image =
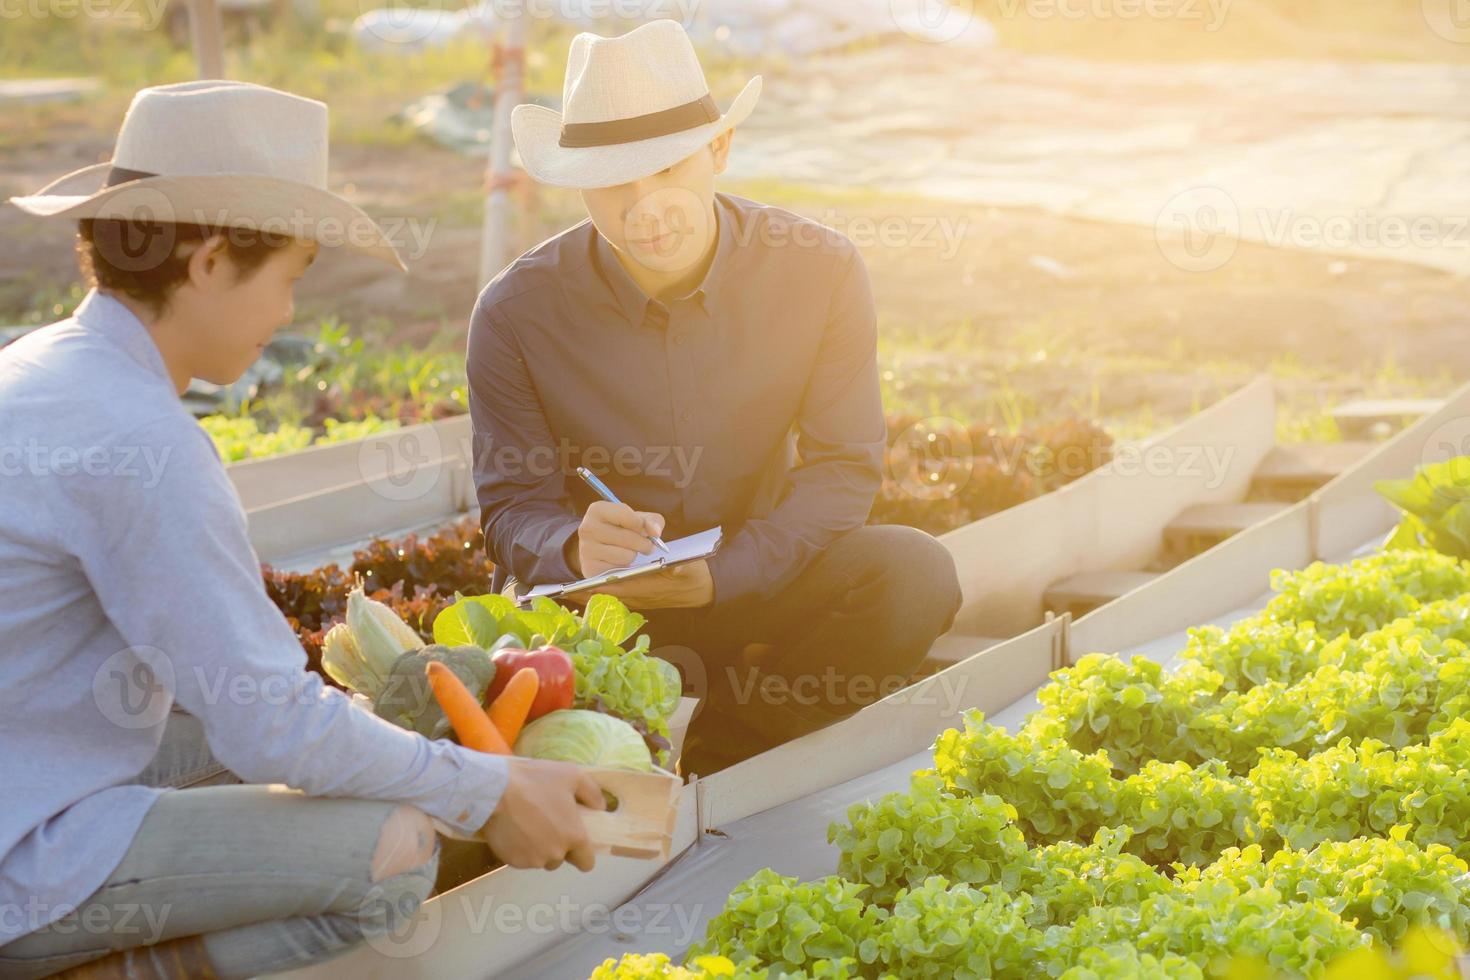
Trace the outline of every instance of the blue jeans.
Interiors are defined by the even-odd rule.
[[[689,731],[681,761],[683,772],[706,775],[762,751],[830,724],[906,685],[936,639],[951,627],[962,600],[953,556],[934,537],[913,528],[894,525],[867,525],[844,535],[827,548],[790,583],[771,599],[719,603],[712,608],[642,610],[655,653],[680,667],[688,694],[702,699]],[[770,649],[746,650],[754,644]]]
[[[283,786],[241,785],[209,753],[199,720],[181,712],[171,714],[158,755],[137,781],[159,786],[188,787],[164,794],[152,806],[124,858],[105,884],[69,915],[0,949],[0,978],[31,980],[122,950],[198,934],[221,980],[299,968],[335,956],[364,941],[389,934],[409,920],[432,889],[439,856],[415,870],[373,882],[370,864],[384,824],[397,805],[393,802],[313,798]]]

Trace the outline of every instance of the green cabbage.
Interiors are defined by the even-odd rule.
[[[516,754],[532,758],[565,761],[582,765],[614,768],[648,772],[652,770],[651,754],[641,735],[625,721],[604,713],[580,709],[566,709],[551,712],[527,725],[521,733],[514,747]]]

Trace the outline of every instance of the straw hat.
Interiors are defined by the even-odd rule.
[[[294,236],[327,245],[346,245],[404,269],[403,263],[386,235],[366,213],[326,189],[328,150],[328,108],[320,102],[249,83],[209,80],[142,89],[136,94],[123,121],[111,162],[86,167],[60,178],[33,195],[10,199],[24,211],[45,217],[130,219],[248,229]]]
[[[752,77],[722,116],[715,105],[692,44],[679,21],[660,18],[612,39],[583,32],[571,42],[563,94],[563,113],[535,105],[518,105],[511,116],[515,143],[525,169],[537,180],[548,185],[584,189],[612,186],[652,175],[687,157],[720,133],[742,122],[753,109],[761,89],[761,76]]]

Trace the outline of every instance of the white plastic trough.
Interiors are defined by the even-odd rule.
[[[471,467],[471,427],[467,415],[378,434],[361,439],[260,460],[250,460],[230,465],[228,472],[247,514],[252,543],[261,560],[276,565],[291,565],[303,555],[349,546],[393,531],[438,522],[471,510],[475,504]]]
[[[1006,637],[1033,627],[1042,621],[1041,597],[1048,585],[1072,573],[1138,567],[1156,553],[1164,526],[1189,505],[1240,500],[1257,468],[1274,443],[1276,401],[1270,379],[1260,378],[1164,433],[1127,447],[1125,455],[1056,491],[943,535],[959,566],[965,604],[955,626],[956,635]],[[471,512],[474,507],[470,419],[462,416],[325,447],[231,465],[228,470],[249,518],[251,539],[261,560],[281,567],[304,567],[318,556],[346,554],[371,538],[428,527]],[[1022,553],[1008,553],[999,547],[1023,534],[1030,544]]]
[[[941,539],[956,557],[965,602],[954,628],[955,633],[995,637],[1013,636],[1042,622],[1042,595],[1052,583],[1074,573],[1143,567],[1158,551],[1165,526],[1187,507],[1200,504],[1237,501],[1244,497],[1257,468],[1275,443],[1276,403],[1273,383],[1263,376],[1169,430],[1124,449],[1124,455],[1057,490],[945,534]]]

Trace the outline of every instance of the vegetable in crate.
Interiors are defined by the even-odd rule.
[[[572,762],[580,765],[626,769],[643,772],[652,772],[652,758],[642,736],[626,722],[606,714],[581,709],[569,709],[551,713],[527,725],[522,731],[514,746],[516,754],[533,758]]]
[[[496,674],[496,667],[484,650],[474,646],[447,647],[435,644],[401,655],[394,663],[374,704],[374,712],[386,720],[430,738],[446,738],[450,730],[449,722],[433,694],[426,676],[426,665],[437,662],[450,669],[480,703]]]
[[[333,680],[370,698],[377,698],[396,660],[405,652],[423,649],[425,642],[384,604],[368,598],[360,583],[347,597],[347,622],[331,629],[324,640],[323,668]]]
[[[366,694],[375,690],[380,690],[386,677],[386,671],[367,661],[348,625],[340,622],[323,636],[321,660],[322,668],[331,679],[348,690]]]
[[[491,652],[497,668],[497,675],[487,697],[492,701],[498,697],[520,669],[531,668],[537,676],[540,685],[525,721],[533,721],[553,711],[572,708],[575,691],[575,671],[570,656],[556,646],[546,645],[530,651],[511,644]]]
[[[575,677],[572,707],[609,713],[630,723],[643,732],[653,751],[665,752],[668,748],[668,721],[681,699],[682,683],[677,670],[667,662],[647,654],[652,641],[645,635],[626,651],[623,646],[646,620],[610,595],[593,595],[581,616],[546,598],[536,600],[529,610],[520,608],[507,596],[493,594],[459,598],[433,621],[435,642],[450,644],[475,643],[496,653],[502,648],[536,646],[536,638],[565,650],[571,658]]]
[[[487,710],[490,719],[508,744],[514,744],[529,717],[530,711],[539,692],[539,678],[534,668],[524,667],[519,669],[499,694],[492,695],[493,699]]]
[[[447,718],[452,729],[463,746],[477,751],[505,755],[510,753],[510,748],[482,707],[478,698],[470,692],[454,673],[443,663],[432,661],[426,665],[426,676],[435,700]]]
[[[603,710],[630,721],[643,723],[652,734],[666,739],[669,733],[668,722],[679,702],[683,683],[673,664],[648,654],[649,638],[642,635],[634,647],[626,651],[605,640],[590,639],[579,642],[572,656],[577,673],[577,704],[597,710]]]

